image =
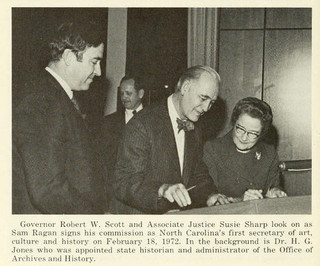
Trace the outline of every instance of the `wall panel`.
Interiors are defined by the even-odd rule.
[[[220,34],[220,45],[219,68],[219,72],[221,76],[222,84],[220,95],[226,106],[226,113],[225,128],[220,134],[226,133],[230,128],[229,120],[230,121],[232,111],[237,101],[245,97],[252,96],[261,97],[262,73],[263,31],[257,30],[253,31],[222,31]]]
[[[221,13],[220,24],[221,29],[263,29],[264,25],[264,9],[262,8],[224,8],[226,9],[221,9]]]
[[[311,9],[309,8],[272,8],[266,10],[266,27],[269,28],[311,28]]]
[[[266,37],[265,68],[265,81],[264,98],[272,107],[274,114],[274,125],[278,131],[279,141],[279,145],[278,149],[281,160],[311,159],[311,30],[277,30],[275,31],[267,31]]]

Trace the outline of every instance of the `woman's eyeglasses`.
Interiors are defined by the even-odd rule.
[[[236,125],[235,128],[236,133],[240,135],[248,134],[247,135],[247,137],[251,140],[255,140],[260,137],[260,134],[255,132],[245,131],[247,130],[239,125]]]

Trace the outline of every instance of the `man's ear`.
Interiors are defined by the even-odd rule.
[[[138,92],[139,98],[142,99],[144,95],[145,91],[144,93],[144,89],[140,89]]]
[[[181,87],[180,91],[181,95],[183,95],[190,90],[191,83],[190,80],[185,80]]]
[[[72,49],[65,49],[62,55],[62,58],[66,65],[70,65],[73,60],[74,60],[76,56],[71,50]]]

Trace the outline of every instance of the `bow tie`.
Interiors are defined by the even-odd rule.
[[[193,122],[192,122],[188,120],[182,120],[178,118],[177,117],[177,121],[176,119],[178,126],[178,133],[183,129],[185,132],[190,131],[194,129],[194,125]]]

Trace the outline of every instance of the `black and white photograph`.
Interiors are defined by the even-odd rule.
[[[312,8],[44,8],[12,8],[12,15],[12,172],[12,214],[162,214],[166,213],[191,214],[311,214],[311,48]]]
[[[107,265],[210,265],[214,264],[261,266],[274,265],[318,265],[320,208],[318,172],[320,130],[317,122],[319,55],[319,5],[312,1],[292,0],[239,2],[233,1],[148,3],[87,0],[41,1],[8,0],[0,9],[2,32],[2,112],[2,193],[2,221],[0,259],[3,265]]]

